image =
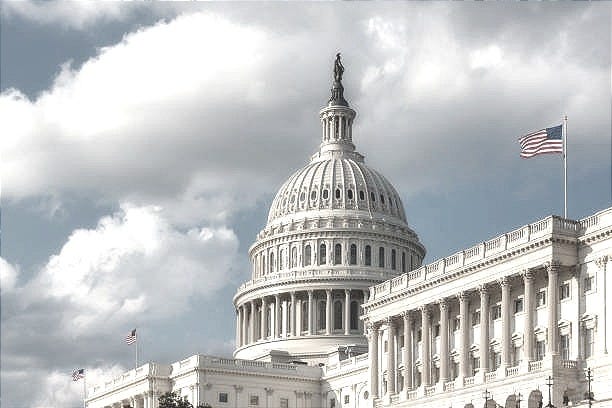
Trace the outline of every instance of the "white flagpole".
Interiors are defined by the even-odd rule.
[[[84,375],[83,380],[84,380],[83,401],[83,407],[86,408],[86,380],[87,370],[84,370]]]
[[[563,128],[564,132],[563,145],[563,150],[564,172],[564,218],[567,218],[567,140],[567,115],[565,115],[564,118]]]
[[[135,369],[139,368],[138,367],[138,346],[139,340],[138,342],[139,336],[137,331],[136,331],[135,352]]]

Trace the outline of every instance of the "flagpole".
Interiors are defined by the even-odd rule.
[[[135,348],[135,369],[139,368],[138,367],[138,342],[139,344],[138,337],[139,337],[137,333],[136,335]]]
[[[564,218],[567,218],[567,140],[567,114],[564,117],[564,125],[563,127],[565,135],[563,139],[563,145],[564,149],[563,153],[564,171]]]
[[[83,399],[83,407],[86,408],[86,376],[87,370],[84,370],[84,374],[83,381],[84,379]]]

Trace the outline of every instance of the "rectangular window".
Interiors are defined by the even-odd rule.
[[[228,393],[224,392],[220,392],[218,395],[218,401],[221,403],[227,403],[228,401]]]
[[[418,329],[416,335],[417,339],[416,341],[418,342],[422,340],[422,330],[420,329]]]
[[[474,311],[472,314],[472,326],[475,326],[480,324],[480,311]]]
[[[569,335],[562,335],[560,338],[561,352],[561,356],[562,360],[569,360],[570,352],[570,339]]]
[[[523,312],[523,298],[519,298],[514,301],[514,314]]]
[[[384,344],[384,352],[387,352],[388,350],[388,343],[385,339]]]
[[[480,367],[480,361],[479,357],[474,357],[473,355],[472,359],[471,364],[472,362],[472,376],[475,376]]]
[[[546,352],[546,347],[545,342],[546,341],[542,340],[540,341],[536,341],[536,350],[535,361],[539,361],[543,360]]]
[[[433,336],[435,337],[439,337],[440,335],[440,326],[439,324],[435,324],[433,328]]]
[[[349,404],[350,400],[350,396],[349,395],[345,395],[344,398],[344,404]]]
[[[518,366],[522,360],[522,357],[521,346],[516,345],[513,347],[512,364],[514,366]]]
[[[584,280],[584,291],[586,292],[590,291],[594,289],[594,277],[592,276],[587,276]]]
[[[330,399],[330,408],[335,408],[336,406],[336,402],[335,398],[331,398],[333,399]]]
[[[497,370],[501,365],[501,353],[499,352],[491,351],[491,359],[492,367],[491,367],[493,371]]]
[[[585,358],[593,357],[594,353],[594,329],[592,328],[587,328],[584,332],[584,338]]]
[[[459,317],[455,317],[453,320],[453,331],[458,331],[460,328],[460,319]]]
[[[567,299],[570,297],[570,286],[569,282],[564,282],[560,287],[559,296],[560,300]]]
[[[543,289],[542,291],[537,292],[536,297],[536,303],[537,307],[544,306],[546,303],[546,293]]]
[[[289,402],[288,398],[280,398],[280,408],[289,408]]]
[[[404,346],[404,335],[400,335],[398,340],[399,342],[398,346],[399,348],[403,348]]]
[[[249,400],[249,405],[252,406],[258,406],[259,404],[259,396],[257,395],[250,395]]]
[[[452,361],[451,364],[450,368],[451,374],[450,372],[451,378],[452,380],[456,379],[458,375],[459,371],[459,363],[455,361]]]
[[[491,311],[492,319],[494,320],[501,319],[501,305],[498,304],[493,306]]]

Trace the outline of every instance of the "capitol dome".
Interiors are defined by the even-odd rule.
[[[288,178],[278,191],[272,203],[266,224],[249,250],[252,269],[251,279],[240,286],[233,300],[236,307],[236,358],[285,362],[300,361],[312,364],[326,360],[331,352],[350,349],[358,354],[367,350],[364,323],[361,319],[361,307],[370,296],[370,287],[421,266],[426,251],[416,234],[409,228],[399,194],[385,177],[365,164],[364,156],[356,151],[352,136],[352,127],[356,114],[345,99],[341,80],[344,69],[337,55],[334,71],[334,80],[328,105],[319,111],[321,126],[321,143],[318,151],[310,157],[310,162]]]

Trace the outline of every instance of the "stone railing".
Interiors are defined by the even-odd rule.
[[[106,393],[115,389],[121,388],[145,379],[151,376],[169,376],[172,369],[170,365],[163,365],[155,363],[148,363],[146,364],[126,372],[110,380],[89,387],[87,393],[88,399],[98,395]]]
[[[367,352],[341,361],[337,363],[326,365],[322,367],[324,375],[335,375],[344,372],[363,367],[367,367],[369,362]]]
[[[561,367],[564,368],[569,369],[573,369],[577,368],[577,361],[571,360],[562,360],[561,363]]]
[[[398,403],[400,398],[399,394],[394,394],[390,396],[390,402],[391,404]]]
[[[494,381],[497,377],[497,373],[496,371],[493,371],[485,373],[485,382],[487,382]]]
[[[515,367],[510,367],[506,368],[506,376],[514,376],[518,375],[519,371],[519,367],[517,366],[513,366]]]
[[[329,264],[321,267],[322,269],[314,269],[292,270],[281,272],[276,272],[247,281],[240,286],[237,291],[239,293],[244,290],[268,284],[275,284],[300,280],[321,280],[341,277],[345,278],[349,277],[354,278],[374,279],[385,280],[396,276],[397,272],[375,267],[349,269],[345,267],[329,267]]]
[[[444,391],[453,391],[455,388],[455,381],[453,380],[449,381],[447,381],[444,385]]]
[[[417,399],[418,395],[418,391],[416,390],[412,391],[408,391],[407,394],[407,398],[408,400]]]
[[[576,237],[583,233],[592,231],[606,227],[612,226],[612,207],[579,221],[570,220],[555,216],[550,216],[539,221],[524,226],[441,259],[436,260],[415,270],[376,285],[371,288],[370,301],[383,297],[391,293],[401,291],[412,286],[418,285],[430,279],[443,274],[460,269],[475,262],[481,261],[486,258],[552,234],[561,234]]]
[[[533,361],[529,362],[529,372],[541,370],[543,365],[543,363],[540,359],[539,361]]]
[[[436,386],[434,385],[430,385],[432,386],[425,386],[424,389],[424,395],[426,396],[430,396],[434,394],[436,390]]]
[[[474,383],[474,377],[465,377],[464,380],[464,386],[471,385],[475,384]]]

